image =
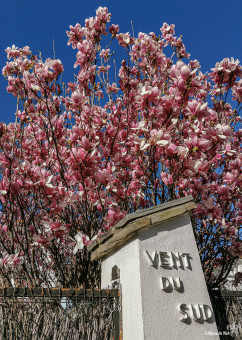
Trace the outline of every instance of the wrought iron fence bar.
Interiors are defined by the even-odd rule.
[[[239,291],[237,291],[223,290],[222,289],[221,294],[223,297],[228,297],[226,296],[231,297],[242,297],[242,291],[237,290]]]
[[[85,298],[113,298],[117,299],[119,296],[119,289],[89,289],[67,288],[31,288],[9,287],[11,288],[0,287],[0,297],[14,298],[15,297],[47,297],[56,298],[68,297]]]

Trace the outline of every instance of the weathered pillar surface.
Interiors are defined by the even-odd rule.
[[[180,340],[215,339],[219,339],[213,312],[204,277],[196,244],[190,220],[189,212],[196,207],[190,196],[128,215],[108,232],[89,246],[93,259],[102,258],[102,287],[106,287],[112,281],[112,267],[117,266],[120,271],[120,281],[122,292],[122,306],[123,340],[138,339],[152,340],[165,339]]]

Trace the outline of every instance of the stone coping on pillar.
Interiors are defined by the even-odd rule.
[[[127,215],[112,228],[91,243],[88,247],[88,251],[91,251],[91,259],[94,260],[100,259],[106,257],[111,253],[115,251],[121,247],[136,236],[140,230],[149,228],[157,225],[157,224],[178,216],[187,213],[197,207],[191,195],[183,198],[171,201],[146,209],[137,211]]]

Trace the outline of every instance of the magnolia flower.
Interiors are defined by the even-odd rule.
[[[79,251],[77,250],[81,250],[85,247],[84,246],[83,240],[82,233],[79,232],[79,233],[74,236],[75,240],[76,240],[76,244],[73,250],[73,253],[75,254]]]
[[[84,234],[80,232],[78,233],[74,236],[76,243],[76,244],[73,250],[73,254],[75,254],[79,251],[77,250],[82,250],[87,243],[89,243],[90,240],[89,237]]]
[[[150,86],[147,81],[145,84],[146,85],[140,85],[139,91],[142,98],[154,103],[157,103],[160,92],[158,88],[159,87],[154,86]]]
[[[2,122],[0,122],[0,138],[6,131],[6,124]]]
[[[17,253],[13,255],[13,254],[10,255],[6,252],[3,253],[3,257],[4,258],[0,259],[0,266],[4,266],[8,267],[12,266],[16,267],[20,265],[24,262],[23,257],[19,257],[19,254]]]
[[[7,267],[12,265],[13,257],[13,255],[9,255],[7,252],[3,252],[3,257],[4,258],[0,259],[0,266],[5,266]]]
[[[33,236],[33,240],[34,240],[33,244],[37,246],[45,247],[50,245],[52,240],[54,239],[54,236],[48,235],[50,236],[46,236],[38,234],[35,233]]]
[[[117,36],[116,35],[119,31],[119,25],[116,25],[112,24],[109,29],[109,31],[113,36]]]
[[[150,145],[150,144],[145,142],[145,140],[142,140],[140,144],[140,150],[146,150]]]
[[[52,186],[51,181],[53,177],[53,175],[52,175],[48,177],[46,182],[45,183],[46,186],[50,188],[53,188],[53,184]]]
[[[214,204],[212,198],[208,198],[207,200],[203,200],[203,202],[204,206],[208,209],[212,209],[214,206]]]
[[[24,261],[23,257],[19,257],[19,254],[17,253],[13,256],[12,261],[12,265],[15,267],[22,265]]]
[[[122,45],[123,47],[124,43],[128,45],[131,41],[131,37],[130,37],[129,33],[123,34],[125,33],[120,33],[117,37],[118,40],[121,46]]]

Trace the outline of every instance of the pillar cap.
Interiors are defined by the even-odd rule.
[[[170,219],[189,212],[197,207],[191,195],[183,198],[171,201],[142,210],[137,210],[136,212],[128,214],[113,227],[94,241],[87,247],[88,251],[91,251],[91,259],[94,260],[105,258],[111,253],[122,247],[137,235],[140,230],[147,229]]]

